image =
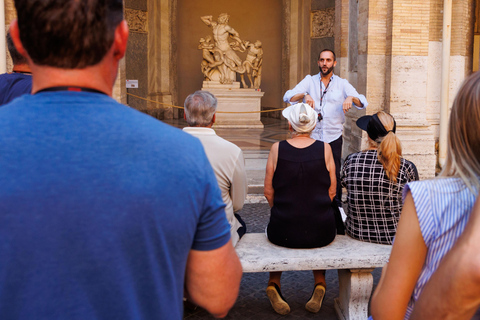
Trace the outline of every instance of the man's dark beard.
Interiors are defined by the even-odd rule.
[[[333,66],[329,68],[328,69],[326,73],[323,72],[322,67],[319,66],[320,73],[324,76],[328,75],[329,74],[333,71],[334,67]]]

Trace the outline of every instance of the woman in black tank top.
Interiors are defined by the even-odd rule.
[[[311,107],[305,104],[296,104],[285,109],[282,113],[289,121],[289,128],[292,133],[292,138],[273,145],[268,158],[265,182],[265,195],[271,208],[271,217],[266,231],[269,241],[277,245],[292,248],[310,248],[326,246],[334,240],[336,233],[335,217],[331,204],[336,191],[335,165],[329,144],[310,138],[310,133],[315,127],[317,120],[317,115]],[[275,311],[280,314],[287,314],[291,309],[280,294],[280,284],[281,272],[271,272],[267,290],[267,294]],[[315,286],[312,296],[305,306],[310,312],[318,312],[321,306],[325,292],[325,270],[314,270]]]

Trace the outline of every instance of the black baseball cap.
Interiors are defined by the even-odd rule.
[[[376,114],[368,115],[360,117],[356,122],[357,126],[361,129],[367,132],[369,137],[375,142],[377,138],[386,136],[390,131],[396,133],[396,123],[394,119],[394,125],[392,130],[387,131]]]

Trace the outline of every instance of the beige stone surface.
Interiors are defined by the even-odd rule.
[[[214,128],[263,128],[262,122],[260,121],[261,99],[265,93],[255,89],[246,89],[232,88],[228,84],[225,88],[213,87],[203,87],[202,90],[208,91],[217,97],[218,103]],[[209,82],[204,82],[205,84]]]
[[[335,38],[335,49],[337,57],[337,60],[344,57],[348,57],[348,44],[349,22],[349,0],[335,0]],[[348,64],[342,65],[344,64],[343,59],[341,63],[342,68],[347,68]]]
[[[388,260],[391,250],[391,246],[358,241],[345,235],[337,235],[334,241],[327,246],[321,248],[303,249],[293,249],[277,246],[268,241],[264,233],[251,233],[245,235],[236,246],[236,250],[242,264],[243,272],[261,272],[284,271],[314,270],[321,269],[351,269],[383,267]]]
[[[335,309],[339,320],[363,320],[368,318],[368,305],[372,291],[373,283],[373,277],[371,273],[372,269],[368,271],[364,270],[354,270],[354,271],[341,269],[338,270],[339,286],[339,297],[335,299]]]
[[[443,0],[430,0],[430,14],[429,37],[429,41],[442,41],[443,15]]]
[[[8,28],[12,20],[16,19],[17,17],[15,6],[13,0],[5,0],[5,23],[7,28]]]
[[[473,30],[472,26],[474,23],[474,1],[468,0],[457,0],[453,3],[452,10],[452,18],[451,41],[451,56],[468,56],[471,54],[473,47]]]
[[[453,102],[458,90],[465,79],[470,73],[468,66],[469,61],[468,57],[462,56],[450,56],[450,65],[449,88],[449,108],[451,108]]]
[[[389,102],[388,106],[391,112],[399,115],[401,119],[416,119],[425,122],[426,118],[425,108],[427,95],[428,57],[424,56],[409,56],[392,56],[391,60],[390,79],[390,92],[387,98]]]
[[[428,72],[427,93],[426,117],[430,124],[435,127],[434,132],[438,131],[438,128],[440,117],[439,113],[440,109],[441,85],[441,76],[442,54],[442,42],[436,41],[430,41],[429,46],[429,51],[427,71]],[[439,136],[438,132],[434,134],[436,138]]]
[[[124,58],[120,61],[119,65],[117,77],[113,88],[112,97],[120,103],[125,104],[126,104],[127,100],[126,95],[126,71],[125,58]]]
[[[421,0],[393,0],[388,3],[389,8],[388,13],[387,20],[391,27],[387,34],[387,40],[391,42],[391,46],[387,47],[387,54],[407,56],[424,56],[428,55],[429,26],[430,10],[430,5],[429,1]]]
[[[160,102],[170,104],[175,104],[176,90],[176,63],[174,51],[176,41],[172,34],[172,30],[175,25],[176,14],[175,10],[176,6],[176,1],[172,0],[153,0],[147,2],[147,12],[152,13],[147,21],[148,33],[148,98]],[[164,108],[164,119],[171,119],[178,117],[178,110],[173,108]],[[147,103],[147,108],[154,108],[157,104]]]
[[[411,124],[405,123],[401,121],[397,121],[397,134],[401,142],[402,148],[402,154],[404,158],[411,161],[416,165],[420,178],[423,179],[433,178],[435,175],[436,160],[435,147],[435,140],[434,133],[431,127],[427,125]]]

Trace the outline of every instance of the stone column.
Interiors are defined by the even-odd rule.
[[[284,32],[285,38],[285,46],[282,53],[282,57],[284,69],[285,79],[283,83],[283,92],[285,92],[293,87],[310,72],[310,0],[284,0],[284,14],[285,28]]]
[[[177,86],[175,76],[176,72],[175,49],[176,44],[174,34],[173,34],[176,22],[176,1],[172,0],[152,0],[148,2],[148,12],[152,13],[148,21],[148,98],[152,100],[168,104],[175,104],[176,90]],[[164,109],[164,119],[178,118],[178,110],[170,107]],[[156,104],[148,102],[148,108],[155,108]]]
[[[362,320],[368,318],[368,303],[371,295],[373,284],[373,277],[371,273],[374,269],[338,269],[339,287],[339,297],[334,300],[334,306],[337,314],[337,318],[341,320]]]
[[[113,88],[112,97],[120,103],[125,104],[127,103],[126,86],[126,71],[125,56],[120,62],[118,68],[118,72],[116,80]]]
[[[335,0],[335,50],[337,58],[337,65],[335,69],[336,74],[343,78],[348,78],[348,59],[349,37],[349,0]]]
[[[395,118],[397,122],[397,133],[402,143],[404,157],[414,162],[417,167],[421,179],[434,177],[436,162],[434,133],[427,119],[427,96],[429,37],[430,9],[430,1],[420,0],[389,0],[387,10],[387,38],[386,85],[386,101],[385,110],[390,112]]]
[[[10,23],[17,17],[16,11],[13,0],[5,0],[5,31],[7,32],[9,28]],[[11,58],[8,52],[8,48],[5,48],[7,52],[7,72],[11,72],[13,68],[13,66]]]
[[[341,42],[338,47],[340,48],[342,55],[349,55],[346,57],[342,57],[342,65],[341,69],[347,77],[353,73],[350,69],[352,52],[347,51],[350,46],[348,40],[357,38],[358,51],[356,77],[355,79],[348,78],[352,85],[354,84],[358,92],[365,95],[369,104],[367,110],[358,110],[353,108],[347,113],[344,131],[344,139],[343,156],[363,149],[362,142],[366,142],[366,133],[361,130],[356,126],[355,121],[361,116],[367,114],[372,114],[385,109],[386,89],[386,62],[387,0],[359,0],[356,8],[347,8],[349,1],[343,0],[337,0],[337,7],[341,7],[342,13],[342,17],[349,13],[348,19],[345,16],[340,24],[340,29],[342,33]],[[356,31],[358,34],[356,38],[348,33]],[[351,24],[358,26],[358,30],[348,25]],[[353,16],[356,14],[355,9],[358,9],[358,16]],[[353,2],[349,2],[351,7]],[[347,46],[343,45],[347,42]]]

